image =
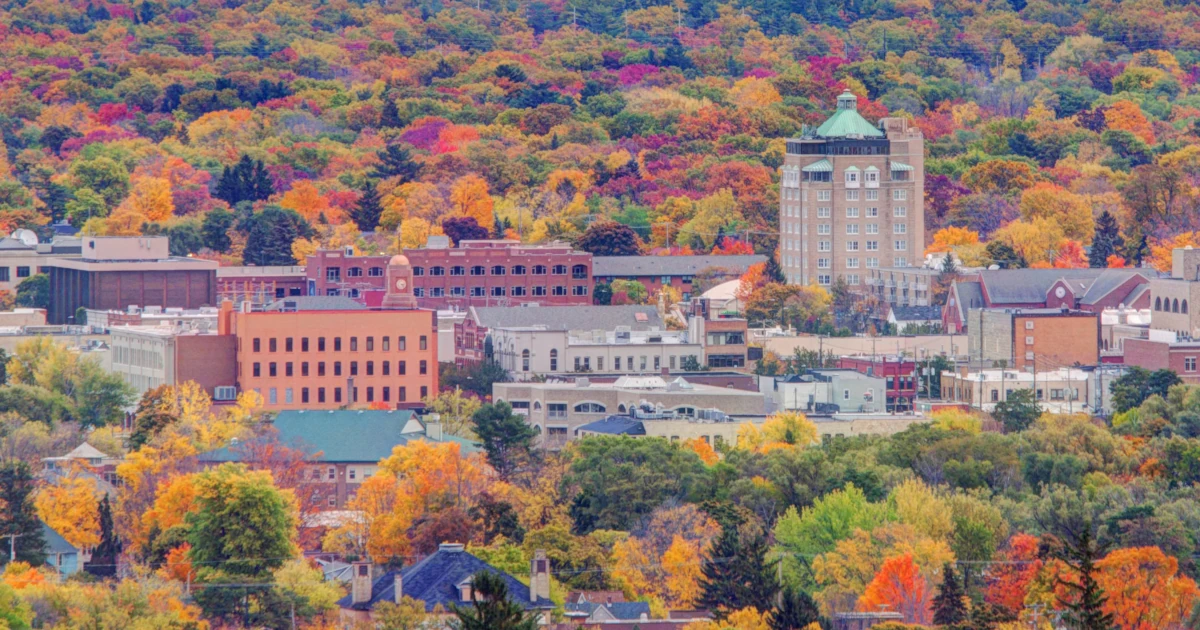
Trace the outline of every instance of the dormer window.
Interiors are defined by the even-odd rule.
[[[860,172],[858,168],[854,167],[849,167],[844,172],[844,180],[846,188],[858,188],[860,184]]]

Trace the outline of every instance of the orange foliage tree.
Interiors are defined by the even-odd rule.
[[[493,200],[489,194],[487,181],[477,175],[472,173],[459,178],[454,184],[450,194],[450,199],[455,215],[474,218],[480,226],[491,227],[495,222]]]
[[[961,245],[972,245],[980,243],[978,233],[969,229],[955,226],[949,226],[934,233],[932,243],[925,250],[926,254],[947,252]]]
[[[1150,145],[1155,144],[1155,136],[1150,123],[1137,105],[1127,100],[1122,100],[1114,103],[1104,110],[1105,121],[1108,127],[1112,129],[1127,131],[1132,133]]]
[[[695,452],[705,464],[712,465],[719,461],[719,456],[708,441],[700,437],[696,437],[684,441],[683,446]]]
[[[911,553],[886,559],[881,568],[869,584],[858,602],[858,608],[862,611],[876,611],[882,606],[904,615],[906,623],[928,625],[932,622],[931,605],[931,592],[914,561]]]
[[[1172,267],[1172,250],[1179,248],[1200,246],[1200,233],[1194,232],[1182,232],[1171,237],[1162,239],[1156,239],[1151,242],[1149,261],[1150,266],[1161,272],[1170,272]]]
[[[1081,245],[1078,241],[1070,240],[1066,240],[1059,247],[1053,264],[1054,268],[1067,269],[1080,269],[1089,267],[1087,257]]]
[[[1199,591],[1194,580],[1178,574],[1178,560],[1166,555],[1157,546],[1116,549],[1097,563],[1097,582],[1107,595],[1104,611],[1113,615],[1116,623],[1123,630],[1164,630],[1177,627],[1190,616]]]
[[[1015,613],[1023,608],[1027,592],[1030,585],[1042,568],[1042,562],[1038,557],[1039,538],[1028,534],[1019,533],[1011,536],[1007,549],[1001,553],[999,559],[1003,562],[991,568],[991,577],[985,595],[986,602],[1008,609]]]

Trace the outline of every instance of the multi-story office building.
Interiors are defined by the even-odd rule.
[[[870,269],[885,267],[913,267],[924,261],[923,136],[903,118],[884,118],[874,127],[857,112],[857,98],[847,90],[837,98],[837,111],[820,126],[786,142],[786,158],[781,170],[780,253],[783,271],[790,283],[829,285],[840,276],[853,287],[862,287]]]

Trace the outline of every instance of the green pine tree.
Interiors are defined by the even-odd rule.
[[[534,452],[534,440],[538,433],[520,417],[513,413],[511,406],[505,401],[493,404],[485,404],[472,415],[474,430],[486,453],[488,462],[497,472],[502,479],[507,479],[518,467],[522,462],[529,461]]]
[[[402,127],[406,124],[401,120],[398,108],[394,100],[385,96],[384,99],[384,105],[381,113],[380,128],[397,128]]]
[[[361,232],[374,232],[378,226],[383,210],[381,198],[374,181],[368,179],[363,187],[359,201],[349,214]]]
[[[406,147],[399,144],[393,144],[377,154],[380,162],[372,171],[371,177],[381,179],[395,177],[400,177],[400,183],[405,183],[415,179],[419,171],[420,167],[412,158],[410,151]]]
[[[775,561],[767,561],[768,546],[765,536],[760,532],[749,533],[731,524],[725,527],[710,548],[708,558],[703,568],[702,586],[703,590],[699,604],[713,612],[718,619],[722,619],[730,612],[750,607],[765,611],[772,609],[775,595],[779,588],[775,574]]]
[[[933,601],[934,620],[935,625],[958,625],[967,619],[967,611],[965,603],[965,595],[951,564],[945,563],[943,569],[943,580],[938,592]]]
[[[4,537],[12,535],[17,536],[13,545],[16,560],[26,562],[34,566],[39,566],[45,562],[44,545],[41,524],[33,504],[34,478],[28,465],[20,461],[11,461],[0,465],[0,504],[6,507],[0,511],[0,539],[7,547],[11,541]],[[4,553],[0,553],[0,564],[7,563],[9,558],[8,549],[4,549]]]
[[[99,502],[99,522],[101,533],[101,542],[93,551],[91,560],[85,567],[88,572],[99,577],[108,577],[116,574],[116,566],[122,546],[115,533],[111,507],[107,493]]]
[[[1107,268],[1107,261],[1109,256],[1117,254],[1118,250],[1123,244],[1119,231],[1119,227],[1116,220],[1110,212],[1106,210],[1096,219],[1094,236],[1089,255],[1089,266],[1093,268]]]
[[[769,623],[772,630],[801,630],[814,622],[822,622],[819,608],[810,595],[803,590],[788,588],[783,593],[779,605],[771,612]]]
[[[481,571],[472,576],[471,599],[472,606],[461,606],[451,603],[451,610],[456,618],[450,622],[450,626],[456,630],[537,630],[539,617],[535,614],[527,613],[519,603],[510,598],[505,580],[499,574],[489,571]]]

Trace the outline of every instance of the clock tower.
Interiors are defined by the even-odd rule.
[[[413,293],[413,275],[412,268],[406,256],[398,254],[392,257],[388,264],[386,272],[386,294],[382,303],[384,309],[417,309],[417,303]]]

